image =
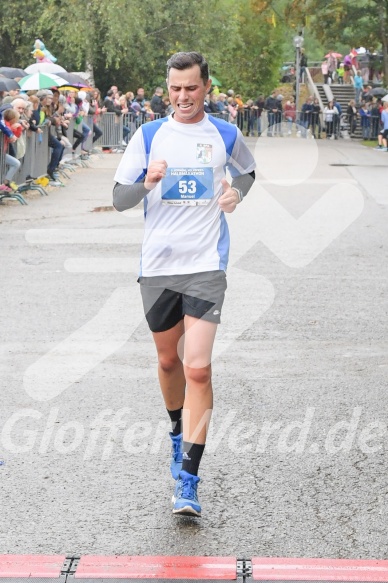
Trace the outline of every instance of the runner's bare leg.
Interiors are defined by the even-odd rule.
[[[184,321],[185,328],[184,345],[184,370],[186,381],[186,391],[183,414],[183,439],[187,442],[201,444],[205,444],[208,426],[210,422],[213,405],[213,395],[211,377],[211,360],[212,350],[217,329],[217,324],[185,315]]]
[[[186,383],[182,361],[178,354],[178,343],[184,332],[184,324],[182,319],[176,326],[166,331],[153,333],[153,337],[156,347],[158,355],[158,371],[159,381],[166,408],[170,411],[174,411],[183,407],[185,395],[185,387]]]

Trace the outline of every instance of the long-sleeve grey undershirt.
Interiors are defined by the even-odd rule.
[[[133,208],[150,192],[144,185],[144,180],[130,185],[125,185],[118,183],[115,184],[113,191],[113,205],[116,210],[121,212]],[[231,186],[242,191],[244,198],[253,184],[255,179],[255,173],[254,171],[250,173],[238,176],[232,179],[232,182]]]

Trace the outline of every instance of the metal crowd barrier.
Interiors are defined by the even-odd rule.
[[[97,117],[96,124],[104,134],[94,143],[104,148],[118,148],[121,146],[125,146],[132,137],[136,130],[143,124],[160,118],[160,114],[154,113],[150,114],[146,112],[141,112],[137,114],[132,111],[122,115],[118,115],[114,113],[105,113]],[[93,120],[89,116],[87,124],[93,129]]]
[[[277,135],[286,135],[290,133],[307,132],[315,134],[325,133],[327,126],[321,113],[319,117],[312,117],[300,112],[296,112],[295,119],[291,124],[286,120],[284,113],[272,114],[264,110],[259,114],[257,109],[244,109],[238,113],[235,123],[246,135],[255,135],[255,132]],[[137,129],[143,124],[159,118],[160,114],[128,113],[120,116],[114,113],[106,113],[99,116],[96,120],[96,125],[103,131],[102,136],[94,144],[109,148],[119,148],[127,144]],[[21,166],[13,180],[18,184],[24,184],[28,176],[37,177],[46,175],[51,152],[48,145],[49,127],[43,125],[41,134],[28,132],[26,136],[26,147],[25,154],[21,161]],[[364,139],[377,139],[380,128],[380,116],[370,116],[366,128],[358,114],[356,126]],[[346,130],[350,136],[354,128],[350,128],[350,121],[347,114],[333,118],[333,128],[329,127],[337,136],[347,137]],[[86,141],[77,148],[76,155],[80,154],[82,146],[87,150],[91,150],[93,146],[93,116],[87,116],[83,120],[91,130]],[[0,139],[0,183],[2,183],[6,172],[4,139]],[[70,143],[74,144],[74,120],[71,119],[66,133]],[[208,114],[221,119],[228,119],[228,112]]]
[[[37,177],[43,176],[47,174],[47,168],[50,154],[48,144],[49,128],[46,126],[42,126],[42,133],[31,133],[25,137],[26,141],[26,149],[24,157],[20,160],[22,165],[13,180],[18,184],[23,184],[28,176]]]

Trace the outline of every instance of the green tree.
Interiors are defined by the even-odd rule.
[[[308,17],[309,26],[320,41],[328,47],[338,46],[340,39],[349,49],[363,45],[370,50],[377,50],[381,48],[383,55],[383,63],[384,77],[388,80],[388,0],[359,0],[355,2],[351,0],[332,0],[328,2],[324,0],[294,0],[290,4],[289,15],[291,20],[294,14],[302,12]]]
[[[238,9],[235,17],[238,23],[238,28],[233,47],[224,56],[223,64],[221,68],[220,75],[227,85],[236,89],[246,97],[256,97],[259,92],[269,93],[279,82],[279,71],[284,55],[284,44],[285,22],[281,15],[272,2],[259,2],[252,0],[242,0],[238,5]]]
[[[0,62],[2,66],[12,66],[24,68],[33,61],[31,53],[37,33],[36,23],[43,8],[44,4],[43,0],[37,0],[31,4],[14,0],[2,0],[1,4],[0,29]]]
[[[1,40],[1,64],[25,67],[33,61],[31,53],[35,38],[41,38],[52,53],[58,58],[58,62],[68,70],[85,70],[89,65],[93,68],[96,84],[104,91],[114,82],[124,90],[135,89],[142,84],[149,93],[157,86],[164,83],[166,59],[178,50],[197,50],[206,55],[212,73],[222,81],[224,90],[233,86],[247,97],[256,95],[259,90],[268,91],[278,80],[278,72],[283,53],[282,37],[285,30],[285,22],[278,15],[270,0],[259,5],[257,0],[243,0],[237,4],[234,0],[134,0],[89,0],[82,3],[77,0],[36,0],[28,5],[17,0],[3,0],[0,20]],[[283,8],[287,0],[277,0],[275,4]]]

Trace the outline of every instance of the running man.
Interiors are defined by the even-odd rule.
[[[159,381],[165,405],[172,423],[171,441],[172,445],[171,473],[176,482],[173,500],[173,513],[201,516],[201,507],[197,497],[198,469],[204,450],[213,404],[211,373],[211,353],[224,298],[229,247],[229,235],[224,213],[233,212],[253,185],[255,162],[236,126],[206,114],[204,110],[205,97],[211,86],[208,65],[203,56],[195,52],[181,52],[173,55],[167,63],[167,86],[174,113],[164,118],[142,125],[130,141],[116,172],[112,203],[118,211],[130,209],[144,199],[145,231],[141,256],[140,288],[146,317],[157,349]],[[233,178],[230,186],[225,177],[226,166]]]

